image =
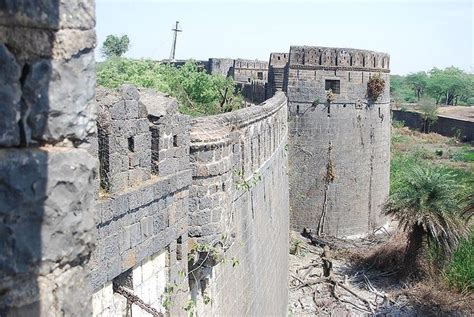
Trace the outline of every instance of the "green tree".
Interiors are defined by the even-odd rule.
[[[103,56],[108,58],[116,56],[116,57],[120,57],[121,56],[128,51],[130,45],[130,41],[128,35],[124,35],[120,37],[113,35],[108,35],[106,39],[103,44],[101,51]]]
[[[394,184],[389,197],[384,207],[384,213],[398,221],[400,229],[408,234],[408,241],[404,260],[407,274],[415,273],[425,242],[434,243],[439,247],[441,254],[448,258],[456,248],[460,240],[467,237],[469,230],[468,224],[471,214],[464,207],[465,188],[457,180],[456,175],[446,169],[435,167],[414,165],[406,169],[402,177]]]
[[[421,112],[421,116],[423,120],[423,131],[426,133],[430,132],[430,126],[435,123],[438,119],[438,110],[439,106],[432,100],[430,98],[424,97],[419,101],[419,106],[418,110]]]
[[[473,91],[472,84],[473,82],[472,75],[468,74],[461,70],[455,67],[449,67],[443,70],[435,68],[429,72],[430,76],[427,85],[427,93],[435,99],[437,104],[443,101],[447,105],[456,105],[460,98],[470,98],[467,96],[472,96]]]
[[[408,102],[416,102],[416,97],[409,85],[407,81],[405,76],[397,75],[390,75],[390,90],[391,98],[395,103]]]
[[[428,81],[428,77],[426,73],[427,72],[420,72],[414,73],[406,76],[406,81],[414,91],[416,96],[419,101],[421,97],[422,97],[425,91]]]

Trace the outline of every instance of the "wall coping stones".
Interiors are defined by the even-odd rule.
[[[193,119],[191,123],[191,151],[208,145],[214,142],[221,143],[225,139],[229,137],[232,131],[237,130],[268,117],[275,113],[286,104],[286,95],[282,92],[277,92],[274,97],[269,99],[257,106],[250,107],[227,113],[212,116],[197,118]]]
[[[390,55],[386,53],[350,48],[340,48],[313,46],[290,46],[289,67],[292,69],[305,69],[314,70],[318,69],[329,70],[339,70],[368,71],[389,72]]]

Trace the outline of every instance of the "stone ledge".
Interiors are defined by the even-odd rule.
[[[277,92],[274,97],[271,98],[259,105],[231,112],[207,117],[197,118],[191,121],[191,148],[194,148],[194,143],[219,141],[229,136],[232,131],[237,130],[256,122],[264,119],[272,115],[287,104],[286,95],[282,92]]]

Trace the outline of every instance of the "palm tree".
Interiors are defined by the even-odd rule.
[[[456,179],[455,174],[443,168],[415,165],[408,168],[403,176],[392,190],[384,208],[384,213],[392,217],[399,222],[399,228],[408,234],[408,239],[404,262],[407,274],[415,273],[419,257],[425,242],[436,243],[444,256],[448,258],[455,249],[461,239],[467,236],[469,231],[468,222],[473,211],[465,208],[466,199],[463,199],[464,188]]]

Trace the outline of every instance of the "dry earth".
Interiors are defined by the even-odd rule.
[[[443,290],[430,289],[434,284],[406,284],[399,281],[396,271],[383,271],[354,264],[353,258],[363,258],[389,240],[391,235],[386,232],[366,239],[349,240],[330,238],[323,238],[318,240],[319,246],[312,243],[308,237],[295,232],[291,232],[289,288],[289,316],[429,316],[473,316],[474,311],[470,303],[473,299],[472,295],[464,296],[459,294],[452,296],[448,296],[439,303],[435,302],[443,295]],[[323,272],[321,256],[324,244],[331,246],[333,269],[332,275],[328,280],[322,277]]]

